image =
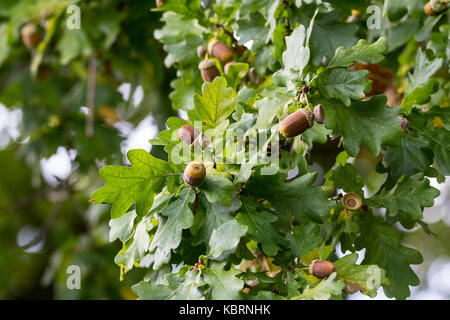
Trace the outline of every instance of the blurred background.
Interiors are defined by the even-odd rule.
[[[184,113],[172,109],[169,95],[172,90],[169,83],[175,78],[175,69],[166,69],[164,62],[165,54],[160,43],[154,37],[154,31],[162,26],[159,21],[160,13],[150,11],[154,1],[87,0],[83,1],[47,0],[0,0],[0,299],[136,299],[129,287],[144,276],[145,271],[134,267],[121,282],[119,267],[114,264],[114,257],[121,248],[119,241],[109,243],[109,206],[89,204],[90,194],[103,184],[97,172],[104,164],[126,164],[125,154],[129,149],[142,148],[161,158],[165,157],[162,149],[149,145],[148,140],[155,137],[165,126],[166,119],[174,114],[184,117]],[[424,220],[438,237],[428,236],[421,227],[406,231],[405,243],[418,249],[424,255],[424,263],[414,268],[421,279],[421,286],[412,288],[412,299],[450,299],[450,184],[432,180],[432,184],[442,192],[434,207],[425,209]],[[81,290],[69,290],[66,285],[68,275],[66,271],[69,265],[78,265],[81,269]],[[76,18],[76,9],[67,10],[71,4],[76,4],[81,12],[81,28],[73,33],[67,26],[67,20]],[[23,31],[23,27],[31,24],[33,33]],[[366,296],[354,294],[351,299],[364,299]],[[381,289],[377,299],[386,298]]]

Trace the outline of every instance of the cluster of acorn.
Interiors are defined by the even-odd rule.
[[[199,68],[203,81],[212,82],[220,73],[216,65],[216,63],[213,59],[209,59],[208,56],[214,57],[220,61],[220,62],[225,63],[224,68],[224,72],[228,74],[230,66],[237,63],[236,61],[231,61],[235,55],[235,53],[231,47],[224,43],[218,40],[212,40],[208,45],[207,49],[203,46],[198,46],[197,50],[197,54],[199,58],[206,58],[199,63]],[[255,68],[250,68],[247,75],[248,78],[252,83],[257,84],[259,83],[259,78]],[[246,49],[246,48],[242,46],[235,46],[237,56],[241,56]]]
[[[196,187],[201,185],[204,181],[206,176],[206,169],[203,163],[199,161],[192,161],[185,168],[183,176],[184,180],[188,185]],[[190,145],[197,139],[200,134],[199,130],[190,125],[184,125],[179,129],[178,134],[180,139],[186,144]]]
[[[294,137],[300,135],[313,126],[314,122],[321,124],[325,123],[325,116],[323,108],[321,104],[315,106],[313,111],[306,108],[302,108],[298,110],[291,114],[283,120],[280,124],[279,130],[282,135],[286,137]]]
[[[425,4],[424,9],[425,13],[429,16],[435,16],[444,11],[447,9],[447,5],[449,2],[449,0],[431,0]]]

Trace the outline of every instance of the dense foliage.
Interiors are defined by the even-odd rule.
[[[442,183],[450,171],[449,95],[450,19],[447,0],[391,0],[387,1],[335,0],[162,0],[154,1],[136,0],[1,0],[0,5],[0,113],[10,109],[9,118],[21,115],[19,134],[0,130],[0,298],[37,298],[244,299],[343,299],[357,290],[373,298],[381,286],[387,296],[405,300],[420,280],[412,268],[423,262],[422,254],[404,243],[405,231],[420,228],[434,237],[422,214],[425,207],[432,207],[439,191],[430,186],[429,177]],[[150,150],[131,149],[123,159],[125,128],[135,127],[150,115],[160,132]],[[42,160],[60,151],[63,146],[70,156],[71,173],[64,178],[43,179]],[[81,266],[82,290],[70,290],[66,285],[68,265]],[[117,89],[126,82],[131,91],[122,96]],[[143,101],[136,103],[133,94],[143,88]],[[206,168],[205,180],[192,169],[202,171],[201,162]],[[71,29],[78,12],[80,26]]]
[[[448,102],[450,49],[448,45],[449,28],[447,11],[431,16],[426,15],[423,1],[390,1],[381,9],[382,1],[371,1],[375,8],[364,1],[217,1],[205,7],[199,1],[165,0],[159,8],[165,25],[154,36],[164,44],[166,66],[178,69],[170,96],[174,108],[187,111],[188,121],[173,116],[153,144],[163,145],[168,155],[167,161],[152,156],[142,149],[127,152],[131,167],[105,166],[99,172],[106,184],[92,195],[94,202],[112,204],[111,240],[120,239],[124,245],[115,260],[124,275],[133,268],[147,268],[150,272],[132,290],[143,299],[338,299],[358,290],[373,297],[382,285],[387,296],[403,299],[410,295],[409,286],[419,285],[419,281],[411,266],[423,262],[420,252],[403,245],[401,227],[410,229],[419,224],[428,229],[422,218],[422,208],[432,206],[440,191],[430,186],[428,176],[442,181],[450,171],[450,142]],[[309,124],[302,134],[287,138],[279,134],[284,118],[298,110],[312,109],[322,104],[326,123]],[[192,186],[182,180],[184,168],[191,159],[202,160],[208,170],[203,184]],[[191,146],[180,157],[180,129],[191,124],[200,132]],[[334,261],[336,268],[321,278],[306,270],[314,259]],[[335,253],[337,243],[346,255],[338,260]],[[261,131],[267,136],[257,149],[254,137],[261,138]],[[224,67],[232,47],[234,64]],[[365,249],[364,261],[357,265],[358,251]],[[205,49],[197,56],[197,46],[209,47],[204,59]],[[353,202],[341,201],[343,194],[353,197]],[[204,77],[204,70],[215,72]],[[219,40],[223,48],[214,47]],[[215,61],[200,64],[203,59]]]

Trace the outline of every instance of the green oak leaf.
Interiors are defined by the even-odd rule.
[[[430,109],[426,114],[430,117],[436,117],[440,119],[444,125],[445,129],[450,131],[450,107],[444,107],[434,106],[434,107]]]
[[[328,136],[331,135],[332,131],[326,128],[324,124],[315,124],[301,135],[301,140],[308,145],[309,149],[313,149],[313,143],[316,142],[321,144],[325,144],[328,140]]]
[[[217,77],[212,83],[206,82],[202,85],[202,96],[195,94],[194,99],[195,109],[191,110],[204,124],[206,128],[216,127],[219,123],[223,121],[234,111],[236,104],[236,92],[231,88],[227,88],[227,80],[223,77]]]
[[[269,128],[277,114],[280,113],[283,108],[283,105],[287,102],[288,98],[280,95],[276,95],[273,97],[266,97],[256,102],[254,105],[258,110],[258,114],[257,118],[256,127],[258,129],[265,129]]]
[[[416,88],[423,87],[430,82],[431,78],[442,66],[444,62],[442,58],[435,59],[432,61],[428,60],[426,53],[420,49],[417,51],[416,58],[413,73],[408,73],[408,89],[406,93],[409,94]]]
[[[419,264],[423,262],[422,254],[414,249],[406,247],[401,244],[403,233],[392,228],[392,226],[386,223],[380,218],[367,213],[362,221],[360,235],[356,242],[356,249],[359,250],[366,248],[363,264],[375,264],[385,270],[387,278],[390,280],[390,284],[383,284],[385,294],[389,297],[394,297],[398,299],[406,299],[410,294],[409,285],[416,286],[420,283],[419,279],[410,266],[412,264]]]
[[[203,270],[203,277],[205,281],[211,289],[212,293],[212,298],[216,300],[233,300],[240,299],[240,293],[244,285],[244,281],[235,276],[241,272],[234,269],[226,270],[224,269],[226,262],[211,262],[210,267]]]
[[[422,212],[424,207],[432,207],[434,203],[434,199],[440,194],[439,190],[431,187],[428,179],[424,177],[423,173],[418,173],[407,179],[404,179],[390,190],[383,189],[382,191],[366,201],[372,206],[380,208],[386,208],[386,212],[390,217],[395,216],[400,213],[404,213],[411,217],[414,220],[422,219]]]
[[[413,112],[409,118],[410,122],[409,126],[417,136],[422,138],[424,141],[428,142],[429,148],[434,152],[434,159],[437,169],[444,175],[450,175],[450,146],[448,142],[450,139],[450,131],[445,128],[437,127],[434,126],[434,121],[436,114],[425,112]]]
[[[208,31],[202,26],[195,19],[187,18],[172,12],[165,12],[162,17],[162,19],[165,23],[162,29],[157,30],[153,33],[155,38],[164,44],[164,49],[168,54],[165,59],[165,64],[168,68],[175,63],[192,64],[198,64],[198,58],[196,54],[196,48],[204,43],[203,37]]]
[[[446,175],[450,175],[450,147],[449,143],[450,139],[450,131],[443,128],[434,128],[433,133],[427,133],[426,138],[429,139],[430,145],[434,153],[435,159],[437,166],[442,174]]]
[[[387,148],[384,154],[384,161],[389,164],[391,170],[390,173],[394,179],[398,179],[403,175],[409,177],[418,172],[422,172],[430,166],[430,160],[427,156],[424,151],[428,146],[428,142],[420,137],[417,137],[411,134],[408,134],[400,139],[400,144],[396,147],[387,147]]]
[[[109,238],[111,242],[119,238],[121,242],[125,242],[131,237],[136,216],[136,212],[134,210],[128,212],[121,217],[116,219],[111,219],[109,223],[110,229]]]
[[[209,254],[212,258],[216,258],[224,253],[229,252],[236,249],[241,237],[245,235],[247,230],[247,227],[240,224],[234,219],[223,224],[212,232],[209,244]]]
[[[252,176],[247,186],[260,196],[266,199],[276,208],[277,214],[284,221],[293,216],[300,222],[304,222],[306,217],[316,222],[321,223],[323,218],[329,215],[330,210],[335,207],[335,203],[328,200],[327,192],[320,187],[312,186],[316,179],[317,173],[307,173],[291,181],[284,183],[285,176],[280,174],[273,176],[262,176],[258,175]]]
[[[193,244],[196,245],[203,243],[208,244],[214,231],[233,218],[232,213],[236,212],[241,206],[241,201],[234,197],[230,206],[226,206],[217,201],[212,203],[207,200],[206,196],[201,194],[200,200],[200,204],[196,210],[194,224],[190,230],[194,236]]]
[[[243,226],[247,227],[247,236],[251,239],[261,244],[262,249],[265,254],[269,256],[275,256],[280,249],[279,244],[283,243],[284,239],[272,225],[275,222],[279,219],[275,215],[267,211],[257,211],[256,202],[252,199],[244,199],[240,212],[235,219]]]
[[[223,205],[228,206],[232,205],[233,193],[233,184],[229,177],[229,175],[225,173],[217,171],[213,169],[208,169],[206,177],[204,183],[200,186],[200,190],[204,193],[209,202],[213,203],[220,201]]]
[[[369,70],[362,70],[350,72],[342,68],[337,69],[334,69],[328,77],[327,81],[323,85],[319,86],[319,90],[327,97],[337,99],[343,102],[346,106],[350,106],[351,100],[360,100],[364,98],[366,93],[370,92],[371,86],[371,81],[367,77]]]
[[[287,235],[287,237],[290,243],[292,251],[296,257],[300,258],[309,254],[313,250],[317,248],[323,241],[324,239],[319,235],[320,231],[320,225],[313,223],[309,223],[304,225],[299,226],[295,226],[292,230],[292,232]]]
[[[182,236],[182,231],[191,227],[194,221],[194,216],[189,205],[194,202],[196,195],[194,190],[190,188],[185,188],[180,193],[179,197],[161,211],[161,215],[162,215],[168,218],[161,221],[150,245],[149,251],[154,252],[155,260],[153,267],[154,270],[157,270],[170,261],[171,251],[179,246]]]
[[[358,258],[358,253],[351,253],[341,258],[335,262],[337,273],[336,279],[339,280],[345,281],[347,285],[352,284],[359,286],[364,294],[368,295],[371,297],[375,297],[377,293],[377,289],[382,285],[387,285],[390,283],[386,276],[386,272],[376,265],[357,265],[356,262]]]
[[[328,21],[327,13],[325,13],[322,19],[318,20],[315,24],[312,32],[310,46],[311,44],[311,51],[312,61],[316,66],[322,62],[323,57],[326,57],[330,61],[333,57],[337,48],[341,46],[346,47],[353,47],[359,39],[354,35],[357,30],[357,25],[335,21]]]
[[[352,48],[347,48],[341,47],[337,48],[334,56],[328,64],[328,68],[339,67],[347,67],[351,66],[354,62],[377,63],[383,60],[384,58],[383,54],[388,50],[385,37],[380,37],[377,41],[371,44],[367,44],[366,40],[362,39]]]
[[[351,156],[357,156],[361,145],[363,145],[375,156],[379,154],[382,144],[391,144],[396,145],[399,139],[403,134],[401,127],[401,121],[398,117],[399,108],[392,108],[386,106],[387,99],[385,95],[376,95],[365,101],[354,101],[349,108],[338,104],[322,103],[326,114],[326,127],[333,130],[333,134],[338,135],[342,135],[346,152]]]
[[[313,288],[309,287],[305,288],[301,295],[291,299],[298,300],[327,300],[336,296],[340,296],[342,293],[342,289],[346,286],[343,282],[335,280],[336,276],[336,273],[332,273],[328,278],[321,281]]]
[[[291,69],[297,71],[301,74],[309,61],[310,53],[309,47],[307,45],[307,36],[305,26],[301,25],[294,30],[291,35],[285,38],[286,44],[286,49],[282,55],[282,59],[284,67],[288,70]]]
[[[358,177],[357,170],[353,165],[349,163],[345,163],[345,165],[338,164],[338,166],[332,170],[328,179],[333,183],[334,187],[338,189],[342,189],[346,192],[352,192],[361,193],[362,189],[364,186],[364,180],[360,177]]]
[[[171,81],[170,85],[173,90],[169,95],[170,100],[172,101],[172,105],[173,109],[178,110],[189,110],[194,108],[194,98],[193,100],[194,93],[200,90],[202,83],[203,83],[198,69],[189,69],[185,70],[178,70],[178,77],[172,81]]]
[[[230,64],[228,71],[224,76],[227,80],[227,84],[228,83],[230,87],[235,88],[246,78],[249,68],[249,65],[246,63],[236,63],[231,65]]]
[[[179,180],[181,174],[176,166],[168,162],[156,158],[150,155],[147,151],[140,149],[129,150],[127,155],[132,167],[106,165],[98,172],[106,184],[97,191],[93,193],[92,197],[97,204],[102,203],[108,203],[112,205],[111,216],[113,219],[120,218],[130,207],[134,202],[136,205],[136,212],[138,216],[143,216],[147,214],[152,206],[156,194],[161,191],[164,185],[173,187]]]
[[[261,49],[264,45],[266,41],[267,36],[270,30],[265,26],[266,22],[265,18],[259,13],[253,13],[249,15],[238,20],[237,23],[236,35],[239,40],[238,41],[241,46],[251,41],[253,42],[251,49],[253,50],[257,50]]]
[[[148,251],[150,242],[150,237],[148,233],[149,230],[153,229],[154,224],[147,219],[143,218],[137,225],[132,239],[130,239],[128,243],[124,244],[123,248],[117,255],[114,260],[116,264],[124,268],[125,272],[129,271],[133,266],[135,262],[138,263],[142,260],[146,252]]]
[[[403,100],[401,105],[402,111],[406,114],[410,114],[413,105],[423,105],[429,102],[431,98],[431,95],[435,93],[438,89],[438,84],[437,80],[432,78],[430,81],[423,86],[414,88],[410,93],[405,96]]]
[[[144,281],[141,281],[133,286],[132,287],[133,292],[137,295],[139,300],[203,300],[204,298],[199,288],[200,286],[205,285],[200,273],[192,270],[187,272],[184,276],[176,274],[170,274],[166,275],[167,284],[155,284]]]

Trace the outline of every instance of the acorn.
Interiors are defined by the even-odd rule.
[[[185,168],[183,177],[185,182],[189,185],[194,186],[199,186],[204,182],[206,175],[206,169],[202,162],[198,161],[192,161]]]
[[[352,192],[345,194],[343,198],[342,197],[342,202],[344,207],[349,210],[358,210],[362,205],[362,201],[361,197],[357,194]]]
[[[211,82],[220,74],[219,71],[216,66],[215,61],[211,59],[207,59],[200,62],[199,67],[203,81]]]
[[[425,13],[429,16],[433,16],[436,15],[436,12],[432,9],[431,4],[430,2],[427,2],[424,7],[424,9]]]
[[[296,111],[284,119],[280,124],[279,130],[282,135],[286,137],[294,137],[298,135],[303,133],[313,125],[313,119],[314,117],[312,112],[308,109],[303,108]]]
[[[217,40],[214,40],[208,44],[208,53],[222,62],[227,62],[232,59],[233,55],[234,57],[234,52],[233,51],[229,46],[224,43]]]
[[[314,114],[314,120],[316,123],[323,124],[325,123],[325,114],[323,108],[321,104],[319,104],[314,107],[313,116]]]
[[[331,273],[336,272],[336,265],[333,263],[329,261],[319,260],[320,259],[315,259],[310,263],[309,268],[309,272],[316,277],[322,279],[328,277]]]
[[[178,134],[181,140],[187,144],[189,145],[192,144],[199,135],[201,133],[197,129],[190,125],[184,125],[179,129]]]
[[[200,58],[206,57],[205,56],[207,52],[207,49],[203,46],[201,45],[197,47],[197,56]]]
[[[344,287],[344,292],[347,294],[353,294],[357,292],[357,291],[364,292],[364,288],[363,288],[357,284],[349,281],[348,280],[344,280],[344,282],[346,285],[345,289]]]
[[[255,68],[253,68],[253,67],[249,69],[248,74],[247,73],[248,78],[252,83],[257,84],[259,83],[259,78]]]
[[[431,8],[435,14],[438,14],[442,12],[447,9],[447,2],[444,2],[440,0],[431,0],[429,1]]]
[[[235,64],[238,62],[233,61],[229,61],[231,62],[226,63],[224,67],[224,72],[227,73],[228,73],[230,66]]]
[[[161,8],[164,4],[163,0],[156,0],[156,6],[157,8]]]
[[[36,48],[40,41],[40,34],[36,25],[32,23],[27,24],[21,28],[21,37],[23,42],[27,48],[31,49]]]

